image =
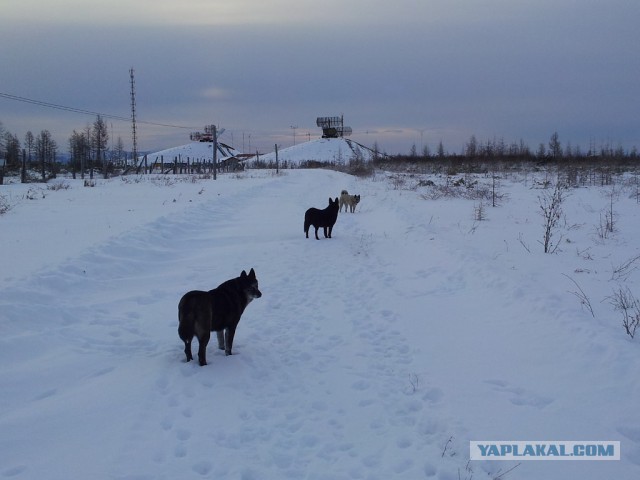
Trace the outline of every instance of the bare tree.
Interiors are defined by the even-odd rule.
[[[31,163],[31,157],[34,150],[35,142],[35,138],[32,132],[31,131],[27,131],[25,135],[25,146],[27,150],[27,161]]]
[[[13,167],[17,167],[20,162],[20,142],[17,136],[8,132],[4,133],[4,153],[7,166]]]
[[[53,176],[55,171],[54,166],[57,147],[56,143],[53,139],[50,132],[48,130],[44,130],[35,138],[35,147],[36,157],[40,165],[41,171],[42,181],[46,183],[46,165],[49,164],[51,173]]]
[[[465,149],[465,156],[470,159],[472,159],[476,157],[478,153],[478,142],[475,135],[472,135],[468,143],[466,144]]]
[[[558,181],[552,193],[545,190],[542,195],[538,197],[540,204],[541,214],[543,217],[543,223],[544,231],[542,245],[543,243],[545,253],[554,253],[557,249],[562,238],[554,243],[553,238],[557,230],[558,225],[562,215],[562,204],[564,200],[564,196],[565,186]]]
[[[118,137],[116,144],[112,153],[113,153],[113,158],[118,165],[120,165],[124,164],[125,150],[124,143],[121,137]]]
[[[103,176],[107,179],[107,171],[108,163],[106,160],[106,155],[107,143],[109,138],[107,125],[99,114],[93,124],[91,141],[96,153],[96,164],[102,164]]]
[[[554,132],[551,137],[549,143],[549,150],[551,157],[555,160],[561,159],[562,155],[562,149],[561,144],[559,140],[559,136],[557,132]]]
[[[75,129],[69,139],[69,151],[71,155],[71,163],[73,178],[76,178],[76,171],[80,169],[81,177],[84,180],[85,169],[87,161],[90,155],[90,144],[89,140],[84,132],[77,132]]]

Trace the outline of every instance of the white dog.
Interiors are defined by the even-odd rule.
[[[357,205],[360,201],[360,195],[350,195],[347,190],[342,190],[341,195],[339,199],[339,209],[340,213],[344,204],[346,214],[347,210],[347,206],[352,214],[353,214]]]

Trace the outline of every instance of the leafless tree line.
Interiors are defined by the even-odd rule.
[[[498,169],[502,170],[521,169],[526,165],[541,167],[555,165],[565,171],[568,183],[576,185],[581,184],[608,184],[612,174],[621,169],[635,168],[640,158],[636,146],[628,151],[607,141],[597,146],[595,142],[590,142],[588,149],[584,150],[578,145],[574,146],[569,143],[563,145],[557,132],[553,132],[547,144],[541,142],[535,151],[522,140],[510,143],[501,138],[495,138],[482,142],[473,134],[459,153],[448,152],[440,141],[434,153],[426,144],[420,154],[414,144],[409,155],[374,155],[374,163],[382,169],[404,169],[409,168],[425,173],[449,174],[464,173],[484,173]],[[379,152],[378,148],[374,145],[373,152]]]
[[[42,181],[56,177],[61,165],[58,158],[60,150],[58,145],[48,130],[43,130],[35,136],[30,130],[26,134],[22,143],[16,134],[8,133],[0,121],[0,156],[6,160],[6,169],[11,170],[20,170],[22,182],[36,179],[28,178],[28,172],[37,171]],[[78,174],[83,178],[88,174],[92,179],[96,168],[106,178],[113,166],[122,163],[126,160],[126,153],[122,139],[118,138],[114,146],[110,149],[108,145],[109,136],[107,126],[103,118],[98,115],[92,124],[88,124],[84,130],[78,131],[74,130],[68,141],[70,160],[68,166],[74,177]]]

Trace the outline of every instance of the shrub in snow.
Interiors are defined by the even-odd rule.
[[[0,215],[5,213],[10,210],[11,206],[5,196],[0,195]]]
[[[545,253],[554,253],[557,249],[561,239],[554,243],[553,238],[558,228],[558,224],[562,215],[562,204],[564,200],[564,192],[566,187],[562,184],[558,182],[552,192],[545,190],[543,194],[538,197],[540,205],[541,214],[544,220],[543,224],[544,230],[542,245],[543,244]]]
[[[627,334],[632,338],[634,338],[636,330],[640,324],[640,303],[632,294],[628,287],[620,288],[610,297],[610,301],[616,310],[621,312],[623,316],[623,326]]]

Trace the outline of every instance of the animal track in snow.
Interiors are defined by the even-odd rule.
[[[14,477],[23,473],[27,470],[27,466],[25,465],[20,465],[6,469],[2,471],[2,475],[5,477]]]
[[[553,399],[549,397],[542,396],[535,394],[520,387],[511,386],[508,382],[497,379],[489,379],[484,382],[492,386],[495,391],[507,393],[511,395],[510,402],[515,405],[520,406],[530,406],[538,408],[543,408],[552,403]]]

